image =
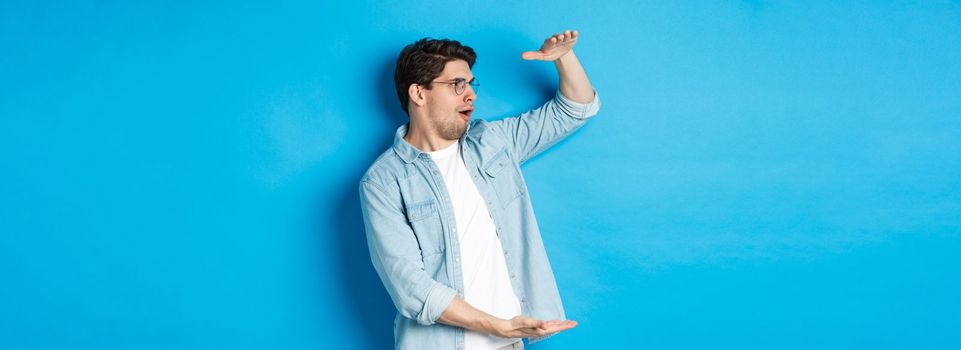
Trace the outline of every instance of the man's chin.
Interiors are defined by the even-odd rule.
[[[445,139],[452,141],[460,139],[466,132],[467,128],[467,123],[463,122],[465,123],[449,124],[442,126],[437,130],[439,135]]]
[[[465,134],[466,129],[458,132],[454,132],[447,134],[444,135],[444,138],[451,141],[458,140]]]

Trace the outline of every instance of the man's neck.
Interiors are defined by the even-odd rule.
[[[452,145],[452,144],[458,140],[448,140],[428,132],[422,128],[417,127],[414,123],[410,123],[404,139],[406,141],[414,147],[423,152],[432,152],[444,149]]]

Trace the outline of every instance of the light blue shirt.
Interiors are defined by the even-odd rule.
[[[464,328],[435,323],[456,295],[463,298],[464,288],[457,230],[453,208],[443,178],[430,156],[404,141],[408,125],[397,128],[393,146],[378,157],[360,180],[359,189],[369,251],[373,265],[398,311],[395,321],[395,348],[400,349],[464,349]],[[586,104],[574,102],[559,92],[542,106],[515,117],[489,122],[479,119],[472,119],[460,141],[466,166],[486,203],[502,244],[511,283],[524,315],[540,320],[562,320],[566,319],[554,276],[544,248],[520,165],[574,132],[599,110],[600,103],[596,93],[592,101]],[[528,339],[535,342],[544,338]]]

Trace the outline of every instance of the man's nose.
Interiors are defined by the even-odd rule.
[[[464,99],[465,103],[470,102],[474,102],[472,101],[476,100],[476,95],[473,89],[470,85],[468,85],[464,95]]]

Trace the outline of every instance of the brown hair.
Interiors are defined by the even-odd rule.
[[[471,68],[476,60],[476,55],[473,49],[454,40],[423,38],[405,47],[399,54],[394,75],[395,85],[402,109],[408,114],[409,96],[409,86],[413,84],[424,85],[427,89],[431,89],[431,82],[441,74],[447,62],[459,59],[466,61]]]

